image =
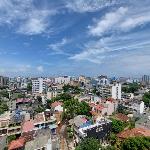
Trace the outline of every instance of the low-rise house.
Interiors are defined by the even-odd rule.
[[[51,106],[54,111],[63,112],[63,106],[62,108],[63,103],[58,101],[55,101],[55,102],[51,104]]]
[[[121,98],[122,99],[133,99],[134,98],[134,94],[132,93],[122,93]]]
[[[75,139],[77,143],[81,141],[83,139],[88,137],[92,137],[98,139],[99,141],[103,141],[107,140],[109,133],[110,135],[111,127],[111,121],[107,119],[98,117],[97,119],[94,123],[92,120],[90,120],[85,116],[80,115],[75,117],[73,123],[74,121],[74,125],[75,137],[77,139]]]
[[[130,137],[134,137],[141,136],[150,137],[150,130],[145,129],[141,128],[135,128],[131,129],[132,130],[128,129],[123,131],[118,134],[117,133],[117,137],[121,140],[122,140],[126,139]]]
[[[26,142],[24,138],[20,138],[16,140],[14,140],[9,144],[8,149],[9,150],[24,150],[25,145],[25,141]]]
[[[128,122],[129,121],[129,117],[127,115],[120,113],[119,113],[115,115],[115,119],[119,120],[123,122]]]
[[[117,110],[116,109],[118,104],[118,102],[112,99],[106,99],[108,100],[104,99],[102,100],[101,101],[101,102],[97,104],[98,103],[89,103],[89,105],[92,109],[92,113],[95,113],[99,115],[109,115],[107,116],[112,115],[113,112]]]

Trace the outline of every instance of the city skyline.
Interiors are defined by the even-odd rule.
[[[15,76],[19,75],[24,76],[70,75],[77,75],[81,74],[88,75],[108,74],[110,76],[138,76],[145,74],[149,74],[150,62],[149,56],[150,56],[150,9],[149,0],[129,0],[125,1],[121,0],[60,0],[56,2],[47,0],[23,0],[25,1],[17,0],[0,0],[0,75]]]

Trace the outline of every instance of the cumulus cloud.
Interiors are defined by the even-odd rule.
[[[127,11],[127,8],[121,7],[116,11],[114,12],[107,13],[102,19],[98,20],[97,21],[96,25],[92,26],[89,26],[89,33],[95,36],[100,36],[107,31],[111,30],[116,24],[117,23],[122,20],[123,17]]]
[[[12,27],[16,28],[17,32],[22,34],[31,35],[40,34],[46,32],[46,29],[47,31],[50,24],[50,23],[48,18],[56,14],[57,12],[57,11],[51,8],[52,9],[42,8],[36,8],[34,5],[33,0],[23,0],[25,1],[19,0],[0,0],[0,25],[4,25],[5,24],[10,25],[10,27]]]

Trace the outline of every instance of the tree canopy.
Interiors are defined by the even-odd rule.
[[[143,96],[142,99],[146,106],[150,106],[150,92],[146,92]]]
[[[133,93],[137,91],[138,91],[138,90],[140,87],[141,86],[137,83],[131,83],[125,86],[122,86],[122,91],[126,93]]]
[[[129,138],[124,141],[123,142],[121,145],[121,150],[149,150],[150,148],[150,137],[131,137],[133,138]]]
[[[93,138],[85,138],[76,148],[75,150],[98,150],[102,147],[101,146],[98,141],[99,140],[97,140]]]
[[[78,94],[82,91],[81,90],[78,86],[73,86],[68,84],[63,86],[63,91],[66,93]]]
[[[114,133],[118,133],[122,131],[125,127],[125,123],[124,123],[121,121],[115,119],[111,119],[112,123],[112,132]]]

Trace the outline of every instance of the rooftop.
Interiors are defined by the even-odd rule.
[[[115,115],[115,118],[121,121],[125,122],[129,121],[129,117],[127,115],[120,113],[119,113]]]
[[[34,125],[33,120],[29,120],[31,121],[27,121],[23,123],[22,128],[23,133],[24,132],[28,132],[33,130],[34,129]]]
[[[51,104],[51,105],[53,108],[59,106],[59,105],[63,105],[63,103],[58,101],[56,101]]]
[[[37,124],[45,121],[45,118],[44,113],[39,113],[35,115],[34,120],[34,124]]]
[[[32,150],[44,147],[45,145],[46,147],[46,143],[47,144],[49,139],[51,139],[50,132],[50,130],[48,129],[41,129],[37,131],[35,135],[34,140],[31,141],[26,143],[25,148],[27,150]]]
[[[25,145],[25,139],[24,138],[20,138],[16,140],[14,140],[9,144],[8,149],[9,150],[13,150],[21,148]]]
[[[32,100],[28,98],[18,98],[16,101],[16,103],[25,103],[33,101]]]
[[[120,139],[125,139],[130,137],[143,136],[150,137],[150,130],[145,129],[141,128],[132,128],[134,129],[129,130],[131,129],[128,129],[119,133],[118,135],[117,133],[117,137],[122,138]]]

